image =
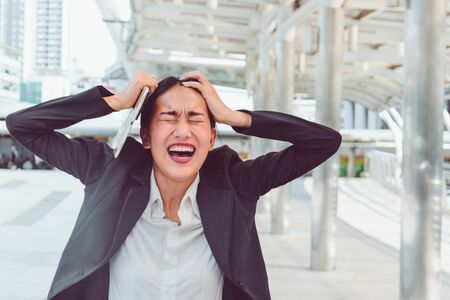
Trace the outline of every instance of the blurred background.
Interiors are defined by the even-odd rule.
[[[72,229],[83,197],[82,184],[33,154],[10,136],[5,125],[5,118],[9,113],[52,99],[78,93],[100,84],[113,92],[121,91],[138,70],[154,74],[159,79],[193,70],[200,70],[216,88],[223,101],[232,109],[274,110],[288,113],[335,128],[344,136],[340,150],[324,164],[298,179],[263,196],[258,204],[257,221],[273,299],[450,299],[450,201],[447,195],[450,183],[450,125],[449,20],[450,2],[444,0],[113,0],[0,0],[0,299],[41,299],[46,295],[60,255]],[[231,127],[220,124],[217,146],[226,144],[237,151],[243,160],[285,148],[287,144],[237,134]],[[60,131],[68,137],[87,136],[109,143],[129,111],[119,111],[97,119],[83,121]],[[139,141],[138,121],[130,134]]]

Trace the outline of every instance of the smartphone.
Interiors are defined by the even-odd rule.
[[[129,113],[125,121],[121,125],[112,142],[111,147],[113,150],[114,156],[116,159],[119,155],[123,147],[135,120],[138,118],[141,111],[146,100],[150,90],[148,86],[145,86],[142,90],[137,101],[136,102],[133,108],[131,108]]]

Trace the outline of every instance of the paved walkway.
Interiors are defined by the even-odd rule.
[[[340,178],[339,186],[340,192],[339,191],[338,217],[353,227],[367,235],[383,243],[396,250],[400,250],[400,239],[401,229],[400,225],[401,197],[383,186],[379,183],[370,179],[364,178]],[[450,215],[442,214],[441,239],[441,258],[442,268],[446,273],[450,274]],[[312,181],[308,181],[307,186],[309,190],[312,186]]]
[[[371,203],[356,205],[360,201],[344,194],[363,182],[351,182],[345,179],[341,184],[338,211],[340,218],[337,229],[337,269],[330,272],[314,272],[309,269],[310,213],[310,202],[308,193],[311,189],[311,177],[305,180],[305,189],[299,189],[303,184],[296,182],[290,212],[291,229],[288,235],[273,235],[269,233],[270,225],[270,218],[268,214],[259,214],[256,219],[269,277],[272,299],[281,299],[398,299],[399,282],[398,253],[395,247],[395,229],[392,236],[388,235],[394,246],[375,240],[377,230],[384,232],[393,225],[378,216],[374,216],[364,210],[374,210]],[[0,299],[43,299],[46,295],[61,253],[72,229],[82,200],[83,186],[70,175],[57,171],[0,170]],[[364,224],[371,226],[354,229],[351,225],[360,225],[359,213],[367,213]],[[443,281],[442,295],[450,295],[450,284],[446,277]],[[380,214],[386,219],[396,219]],[[369,201],[368,197],[359,197]]]

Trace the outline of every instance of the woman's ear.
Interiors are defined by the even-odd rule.
[[[144,149],[149,149],[151,148],[150,143],[150,137],[147,129],[144,129],[142,126],[140,129],[140,135],[142,142],[142,144]]]
[[[211,131],[210,147],[210,151],[211,150],[214,148],[216,137],[217,139],[217,130],[216,128],[212,128]]]

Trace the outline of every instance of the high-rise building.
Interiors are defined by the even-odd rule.
[[[20,59],[22,57],[22,53],[24,40],[24,0],[0,0],[0,20],[2,53],[9,56],[15,57]]]
[[[22,72],[24,33],[24,0],[0,0],[0,103],[5,103],[18,102],[20,98],[20,80]]]
[[[41,100],[47,100],[68,94],[70,90],[70,82],[68,77],[69,37],[69,7],[70,1],[66,0],[27,0],[26,4],[30,17],[31,22],[27,23],[35,25],[28,31],[33,32],[33,40],[28,40],[29,49],[32,49],[31,61],[33,68],[25,67],[25,73],[24,80],[29,81],[37,81],[41,82]],[[26,66],[31,66],[27,62]]]
[[[67,0],[0,0],[0,90],[1,100],[9,101],[29,101],[34,102],[39,99],[48,100],[68,93],[70,89],[70,83],[67,77],[69,44],[69,13]]]
[[[63,21],[64,13],[63,0],[37,0],[36,13],[37,13],[36,22],[36,38],[35,61],[35,72],[40,75],[62,75],[63,69],[63,29],[64,25]]]

